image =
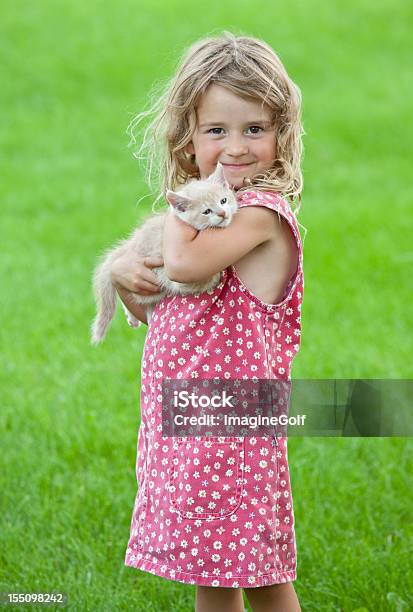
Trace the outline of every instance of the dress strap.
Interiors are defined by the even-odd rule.
[[[271,209],[279,215],[285,218],[294,236],[297,246],[299,259],[296,273],[290,280],[283,298],[278,304],[272,305],[262,303],[257,297],[252,294],[250,296],[255,301],[259,303],[268,311],[276,311],[281,307],[285,307],[292,297],[298,285],[303,278],[303,255],[302,242],[296,218],[289,204],[279,193],[273,192],[268,192],[251,189],[243,192],[237,197],[239,209],[246,206],[262,206]],[[237,276],[235,269],[231,267],[232,274],[241,282]],[[248,292],[247,288],[243,287]]]

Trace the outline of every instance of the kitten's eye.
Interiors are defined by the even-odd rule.
[[[202,214],[208,215],[209,214],[213,211],[212,210],[208,208],[207,210],[206,208],[205,212],[204,210]]]
[[[222,198],[220,202],[222,206],[224,204],[227,202],[227,198],[223,198],[223,200]]]

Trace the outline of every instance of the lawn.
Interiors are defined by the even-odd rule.
[[[145,329],[131,330],[120,311],[105,343],[96,349],[89,344],[89,327],[95,311],[90,279],[98,254],[132,229],[149,212],[152,199],[124,132],[133,115],[144,107],[153,82],[169,78],[183,49],[198,38],[227,29],[265,39],[277,51],[303,94],[305,188],[299,222],[308,229],[304,244],[305,274],[302,347],[294,363],[293,378],[412,378],[411,342],[412,190],[411,53],[412,5],[406,0],[374,0],[262,2],[211,2],[207,7],[183,0],[101,2],[4,0],[0,13],[0,50],[2,61],[0,156],[2,312],[1,423],[1,591],[35,592],[62,591],[68,595],[70,610],[192,611],[195,589],[123,566],[136,487],[134,469],[139,416],[139,376]],[[408,438],[289,438],[289,456],[296,519],[298,576],[295,586],[304,611],[379,612],[413,610],[412,544],[412,440]]]

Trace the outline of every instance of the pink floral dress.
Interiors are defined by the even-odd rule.
[[[141,423],[138,436],[136,472],[138,485],[125,560],[125,564],[167,579],[190,584],[221,587],[258,587],[296,580],[296,548],[293,504],[288,466],[287,439],[271,436],[237,438],[219,437],[162,437],[162,380],[187,378],[276,379],[289,380],[292,361],[300,346],[301,310],[303,295],[303,268],[302,245],[297,222],[289,204],[277,194],[251,190],[238,195],[239,206],[266,206],[287,219],[295,238],[299,253],[298,267],[281,302],[275,305],[264,303],[241,282],[232,265],[222,272],[220,284],[211,291],[195,295],[164,298],[154,309],[147,334],[142,361],[141,396]]]

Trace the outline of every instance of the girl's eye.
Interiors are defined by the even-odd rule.
[[[204,214],[206,215],[211,213],[212,211],[212,210],[208,208],[208,210],[207,208],[204,212],[203,210],[203,214]]]
[[[218,133],[214,131],[217,130],[221,130],[223,129],[218,127],[216,128],[212,128],[209,130],[208,131],[208,132],[212,132],[212,133],[216,134]]]
[[[227,202],[227,198],[223,198],[223,200],[222,198],[220,202],[222,206],[224,204]]]
[[[259,126],[250,126],[249,130],[259,130],[264,131],[262,130],[264,129]],[[254,131],[251,133],[256,134],[260,133],[258,132],[260,131]]]

